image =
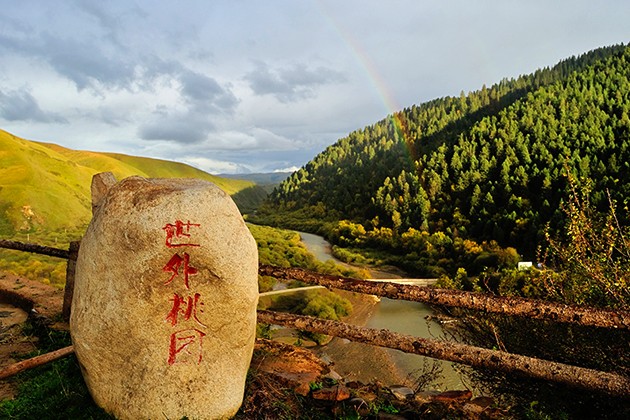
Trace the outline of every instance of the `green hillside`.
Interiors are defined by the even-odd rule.
[[[213,182],[225,191],[232,195],[251,187],[253,183],[248,181],[223,179],[209,174],[182,163],[116,154],[72,150],[54,144],[35,142],[22,139],[0,129],[0,235],[11,236],[17,232],[52,231],[63,229],[74,229],[87,224],[91,216],[90,188],[92,176],[98,172],[112,171],[119,180],[134,175],[146,177],[191,177],[203,179]]]
[[[237,174],[220,174],[218,175],[225,178],[234,179],[239,179],[251,181],[265,188],[265,189],[270,186],[275,186],[279,184],[290,176],[292,172],[273,172],[269,173],[259,173]],[[272,188],[270,192],[274,189]]]
[[[401,257],[407,268],[427,274],[453,271],[467,259],[468,264],[491,248],[514,247],[527,258],[534,258],[548,221],[556,228],[564,219],[560,204],[568,195],[567,170],[578,187],[589,189],[591,202],[603,209],[607,206],[606,189],[621,206],[630,195],[630,48],[620,45],[599,49],[516,79],[505,79],[490,87],[456,97],[445,97],[405,109],[371,126],[355,131],[328,148],[282,183],[259,212],[259,221],[320,231],[341,246],[387,249]]]

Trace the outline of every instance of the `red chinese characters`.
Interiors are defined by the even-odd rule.
[[[200,330],[195,328],[191,329],[181,330],[171,334],[169,348],[168,364],[172,365],[178,361],[183,362],[193,362],[198,364],[201,363],[203,354],[202,351],[202,339],[206,334]]]
[[[191,246],[192,247],[198,247],[201,245],[190,242],[191,234],[189,233],[192,227],[200,227],[200,224],[196,224],[189,221],[185,223],[177,219],[174,224],[168,223],[162,228],[166,233],[166,238],[165,243],[168,248]]]
[[[189,254],[184,252],[182,257],[177,253],[173,255],[167,264],[163,267],[163,271],[165,271],[173,273],[169,279],[164,283],[165,285],[171,283],[175,277],[180,276],[180,267],[184,285],[189,290],[189,275],[197,274],[197,269],[191,266],[189,262],[190,258]]]
[[[170,300],[170,310],[164,320],[169,323],[171,327],[179,329],[171,333],[168,348],[168,364],[172,365],[176,363],[201,363],[203,356],[203,338],[206,334],[201,328],[208,327],[200,320],[200,315],[203,311],[203,305],[201,293],[193,293],[189,295],[181,295],[175,292]],[[200,228],[199,224],[177,220],[173,223],[168,223],[162,228],[166,235],[165,245],[169,248],[188,247],[199,247],[201,244],[195,243],[191,228]],[[190,276],[197,274],[198,270],[190,264],[190,256],[186,251],[181,254],[176,252],[162,269],[172,275],[165,281],[164,285],[174,284],[175,279],[181,280],[186,289],[190,291]]]
[[[198,313],[203,312],[201,308],[204,305],[200,301],[201,294],[195,292],[194,296],[188,296],[185,300],[185,298],[176,293],[171,300],[172,304],[172,308],[166,318],[166,320],[170,322],[172,326],[176,326],[178,323],[181,316],[183,321],[187,321],[191,319],[201,326],[206,327],[206,325],[201,322],[198,317]]]

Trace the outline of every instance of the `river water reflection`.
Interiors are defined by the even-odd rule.
[[[437,322],[429,321],[425,318],[433,313],[431,308],[421,303],[382,298],[372,309],[365,325],[370,328],[385,329],[395,332],[423,338],[439,338],[443,333],[441,326]],[[429,365],[433,360],[422,356],[404,353],[396,350],[386,349],[386,353],[391,359],[398,372],[398,376],[403,378],[415,376],[424,364]],[[323,237],[307,233],[299,232],[305,246],[319,260],[324,262],[330,259],[341,265],[352,267],[333,257],[330,244]],[[347,341],[335,339],[331,347],[331,351],[337,353],[346,353],[354,357],[360,353],[365,364],[369,362],[372,355],[367,354],[374,350],[370,346],[356,345],[362,347],[351,348]],[[465,387],[459,374],[453,368],[450,362],[439,361],[443,376],[441,383],[445,389],[461,389]],[[373,381],[376,370],[368,369],[363,369],[364,375],[356,373],[354,379],[362,381]],[[374,278],[387,278],[400,277],[397,274],[385,271],[375,270],[369,270]],[[347,348],[339,351],[344,344]]]

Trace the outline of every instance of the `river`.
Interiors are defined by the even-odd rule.
[[[335,369],[347,379],[368,382],[376,379],[388,385],[404,383],[413,384],[413,380],[424,366],[430,366],[434,359],[427,358],[390,349],[384,349],[357,343],[352,343],[347,340],[336,338],[320,350],[320,355],[331,359],[335,364]],[[337,291],[353,303],[354,312],[347,322],[378,329],[384,329],[421,338],[438,338],[443,334],[441,326],[436,322],[427,320],[426,317],[433,314],[431,308],[421,303],[383,298],[377,301],[372,297],[349,292]],[[299,232],[305,246],[321,262],[331,259],[336,263],[348,267],[353,267],[333,257],[330,245],[323,237],[308,233]],[[466,388],[460,375],[449,362],[437,361],[442,371],[442,378],[437,382],[442,390]],[[391,278],[400,277],[400,273],[392,271],[369,269],[373,278]]]

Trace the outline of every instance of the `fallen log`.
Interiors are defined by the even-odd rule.
[[[13,364],[0,370],[0,380],[8,378],[26,370],[43,365],[67,356],[74,352],[73,346],[69,346],[64,348],[38,356]]]
[[[353,341],[390,348],[434,358],[463,364],[477,368],[489,369],[506,373],[519,374],[529,377],[563,384],[592,391],[597,391],[619,396],[630,397],[630,378],[620,375],[535,358],[445,341],[426,339],[395,333],[385,329],[374,329],[356,326],[340,322],[276,312],[258,310],[258,322],[279,325],[317,333],[321,333],[347,339]]]
[[[514,297],[505,297],[475,292],[469,292],[431,287],[369,281],[329,275],[320,274],[297,268],[284,268],[266,265],[260,265],[258,274],[285,280],[297,280],[310,284],[316,284],[331,288],[351,291],[395,299],[401,299],[451,307],[455,307],[478,310],[493,313],[589,326],[630,330],[630,311],[624,310],[610,310]]]

